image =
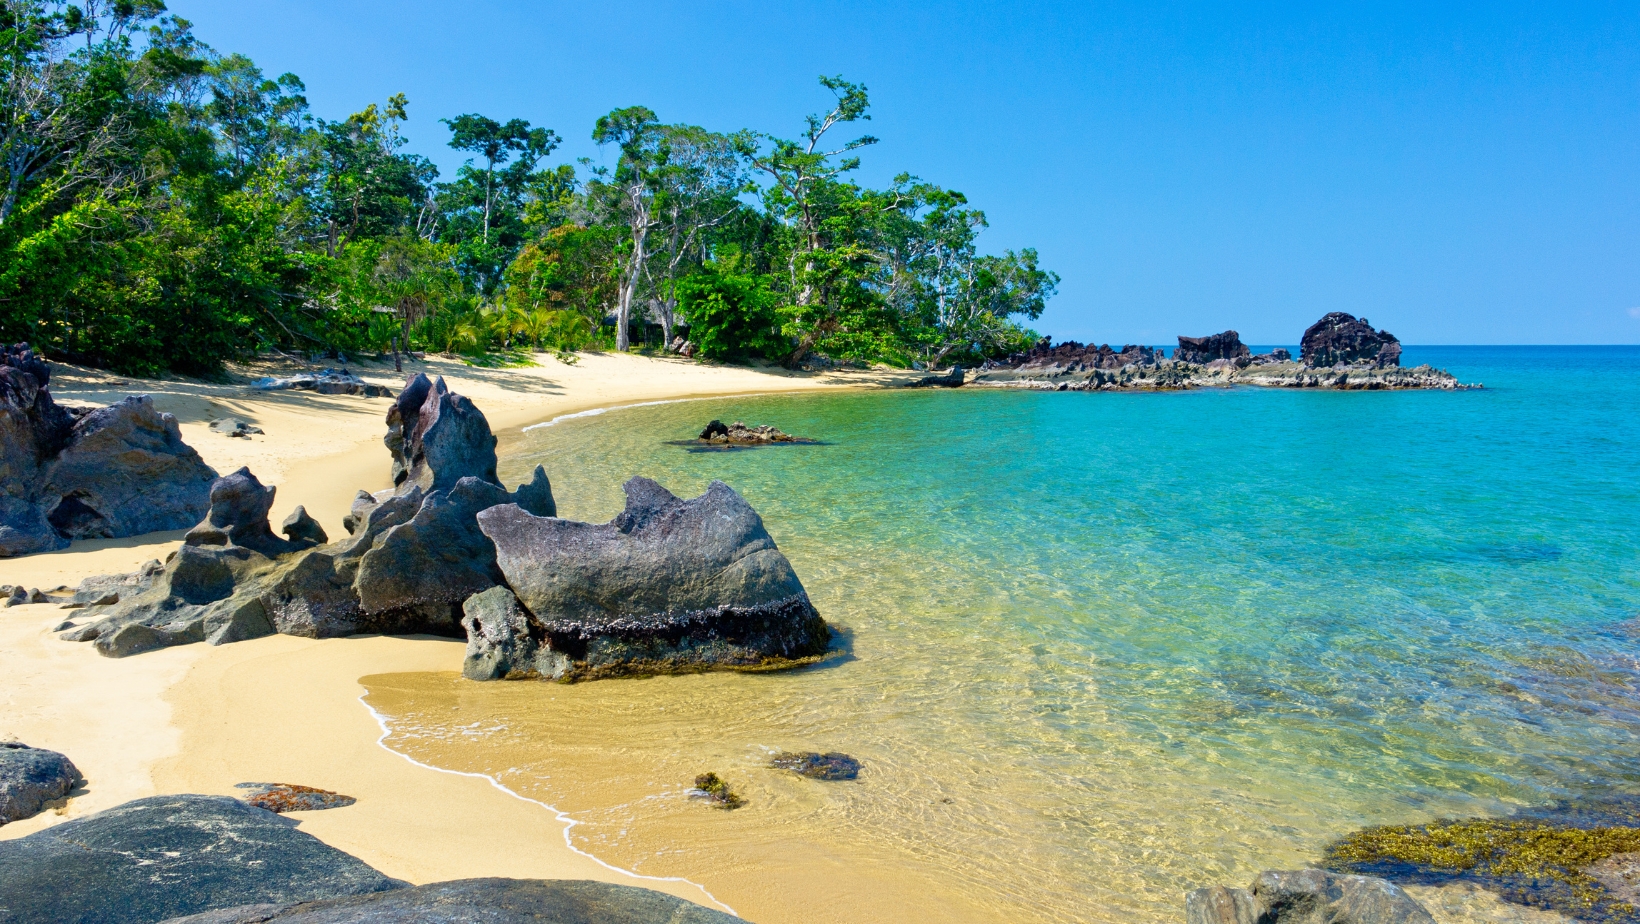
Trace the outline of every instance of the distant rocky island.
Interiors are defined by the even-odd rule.
[[[1233,329],[1203,337],[1181,336],[1171,358],[1161,349],[1127,344],[1120,350],[1070,341],[1054,345],[1046,338],[1031,350],[986,363],[975,378],[965,380],[960,373],[922,380],[918,385],[972,386],[1070,391],[1117,390],[1172,390],[1239,385],[1350,390],[1462,389],[1480,386],[1462,384],[1448,372],[1423,365],[1409,369],[1401,366],[1401,344],[1393,334],[1373,328],[1367,319],[1333,311],[1304,331],[1297,360],[1285,348],[1254,355]]]

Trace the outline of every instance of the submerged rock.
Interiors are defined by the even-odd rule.
[[[569,880],[528,880],[489,878],[436,883],[384,892],[294,904],[263,904],[174,919],[164,924],[356,924],[367,921],[377,924],[605,924],[737,924],[741,919],[654,891],[593,881]]]
[[[317,811],[354,805],[357,799],[330,791],[297,784],[273,783],[239,783],[235,788],[248,790],[243,800],[248,804],[276,814],[294,811]]]
[[[35,748],[13,741],[0,741],[0,825],[30,817],[38,813],[49,803],[67,796],[83,778],[80,772],[68,758],[57,752]]]
[[[697,776],[694,781],[694,787],[686,791],[688,798],[705,800],[715,807],[727,810],[738,808],[745,804],[744,798],[734,792],[731,786],[714,772],[707,772]]]
[[[1400,366],[1401,344],[1390,332],[1375,330],[1364,318],[1358,318],[1343,312],[1333,312],[1324,316],[1304,332],[1301,342],[1301,356],[1305,366],[1318,369],[1332,367],[1339,363],[1347,365],[1363,364],[1381,368]]]
[[[498,505],[478,514],[479,527],[495,544],[499,567],[549,649],[565,656],[567,665],[554,679],[589,679],[602,676],[783,665],[824,654],[830,632],[810,602],[798,578],[750,505],[727,485],[716,481],[697,499],[682,501],[650,479],[634,477],[625,484],[627,507],[611,522],[599,525],[533,516],[516,505]]]
[[[800,753],[786,752],[778,755],[769,762],[772,768],[792,771],[809,778],[832,781],[857,779],[861,764],[858,760],[842,753],[818,753],[812,752]]]
[[[362,862],[298,830],[295,822],[224,796],[175,795],[142,799],[0,844],[0,906],[12,921],[149,922],[253,903],[288,903],[402,888],[404,883],[388,878]]]
[[[1268,871],[1260,874],[1249,890],[1220,887],[1196,889],[1186,896],[1186,924],[1434,924],[1433,916],[1401,888],[1385,880],[1366,876],[1341,875],[1314,869],[1295,871]]]

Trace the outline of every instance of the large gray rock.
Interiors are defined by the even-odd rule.
[[[236,546],[253,550],[271,558],[296,549],[293,544],[274,535],[267,519],[277,490],[271,486],[263,486],[246,466],[238,470],[215,480],[209,488],[209,507],[204,520],[192,528],[185,537],[185,544],[197,546]]]
[[[175,416],[158,412],[149,396],[131,396],[76,420],[67,446],[52,461],[42,466],[40,497],[56,499],[47,509],[47,517],[59,533],[69,538],[116,538],[187,527],[197,523],[209,507],[209,490],[217,475],[182,438]]]
[[[264,904],[173,919],[165,924],[337,924],[509,924],[730,924],[741,919],[654,891],[593,881],[571,880],[525,880],[490,878],[442,882],[393,891],[290,905]]]
[[[697,499],[682,501],[652,480],[634,477],[625,484],[627,508],[611,522],[599,525],[531,515],[515,504],[495,506],[478,514],[479,529],[495,543],[500,571],[540,629],[548,648],[567,657],[569,665],[557,679],[587,679],[610,675],[778,665],[822,655],[830,637],[786,557],[781,554],[753,508],[726,484],[715,482]]]
[[[1219,887],[1196,889],[1186,896],[1186,924],[1435,924],[1428,911],[1398,886],[1383,879],[1309,869],[1297,871],[1267,871],[1260,874],[1249,890]]]
[[[561,676],[572,667],[565,656],[541,645],[532,637],[529,617],[509,588],[497,586],[469,598],[464,602],[462,624],[467,634],[468,642],[462,672],[468,679],[482,681]]]
[[[0,841],[0,921],[139,924],[254,903],[286,904],[400,888],[405,885],[298,830],[295,822],[227,797],[181,795],[149,797],[9,841]]]
[[[385,531],[361,560],[355,582],[364,614],[377,618],[391,614],[396,625],[420,624],[428,631],[457,634],[462,601],[501,582],[493,544],[478,528],[476,514],[490,507],[514,502],[513,495],[497,485],[465,476],[448,491],[435,490],[427,495],[412,518]]]
[[[450,491],[461,478],[472,477],[500,486],[496,473],[496,441],[483,414],[466,397],[450,392],[442,376],[430,382],[420,373],[412,377],[388,413],[389,432],[385,441],[394,456],[393,476],[400,493],[418,485],[425,492]]]
[[[83,777],[68,758],[57,752],[29,747],[19,742],[0,741],[0,825],[30,817],[41,811],[47,803],[66,797]]]
[[[0,558],[12,557],[66,548],[70,541],[58,533],[47,518],[45,510],[29,500],[0,490]],[[0,427],[4,426],[3,415],[0,415]]]

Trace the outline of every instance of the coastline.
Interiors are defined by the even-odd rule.
[[[362,675],[459,670],[465,645],[451,639],[368,637],[322,640],[276,636],[219,647],[189,645],[125,659],[103,659],[91,646],[59,641],[52,630],[66,613],[42,603],[0,611],[0,734],[68,754],[89,780],[64,806],[0,828],[0,839],[14,838],[142,796],[163,793],[233,794],[236,782],[292,782],[345,792],[359,801],[345,810],[297,814],[303,830],[393,876],[416,883],[468,877],[585,878],[649,887],[714,907],[714,899],[692,883],[632,876],[569,847],[566,818],[485,778],[426,768],[384,746],[378,718],[360,700]],[[275,523],[300,504],[335,537],[356,491],[387,487],[390,467],[381,440],[388,399],[247,390],[245,383],[269,368],[234,371],[228,383],[135,380],[90,370],[59,367],[51,384],[60,402],[105,404],[131,393],[152,395],[160,410],[177,415],[184,437],[222,475],[246,464],[266,483],[277,486]],[[484,369],[436,358],[406,364],[406,374],[444,375],[486,413],[504,458],[526,426],[608,407],[745,394],[878,387],[901,383],[908,375],[883,371],[812,374],[699,364],[667,358],[594,353],[569,366],[542,354],[532,368]],[[60,552],[0,561],[0,582],[48,589],[96,574],[129,571],[176,548],[180,531],[131,539],[82,541]],[[231,439],[208,430],[211,420],[233,415],[268,432],[252,440]],[[352,370],[374,384],[401,385],[390,363],[352,363]]]

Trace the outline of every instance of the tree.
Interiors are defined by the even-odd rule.
[[[594,171],[599,178],[593,185],[593,191],[629,230],[628,248],[621,258],[617,305],[616,350],[625,351],[630,347],[629,327],[636,290],[648,259],[648,236],[655,224],[654,203],[657,165],[661,155],[657,148],[662,136],[655,114],[645,107],[635,106],[614,110],[597,120],[591,138],[599,145],[616,144],[619,154],[613,177],[603,170]]]
[[[452,129],[451,148],[479,154],[485,159],[483,213],[483,242],[488,244],[494,200],[494,177],[496,168],[505,164],[516,154],[521,158],[516,166],[523,165],[522,174],[527,175],[538,161],[555,149],[561,139],[549,129],[531,128],[527,121],[515,118],[504,124],[479,114],[464,114],[451,119],[440,120]]]
[[[655,171],[655,231],[660,243],[646,269],[665,343],[672,340],[678,302],[676,287],[682,269],[688,261],[700,262],[705,255],[704,236],[744,208],[736,197],[747,188],[735,138],[687,125],[660,126],[661,140]]]

